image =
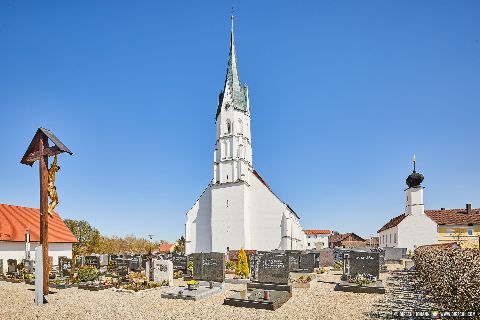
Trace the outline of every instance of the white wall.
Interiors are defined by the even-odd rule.
[[[419,215],[410,215],[404,218],[397,227],[398,227],[398,247],[405,248],[409,251],[412,251],[417,247],[424,245],[436,244],[438,240],[437,229],[437,224],[427,216],[424,213]]]
[[[185,227],[186,249],[186,254],[197,252],[210,252],[212,244],[211,227],[210,221],[211,221],[211,207],[212,201],[211,192],[211,188],[209,185],[187,214],[187,222]]]
[[[309,250],[315,250],[317,247],[317,243],[320,249],[321,248],[328,248],[328,235],[324,234],[310,234],[306,235],[306,249]]]
[[[398,226],[395,226],[395,227],[385,230],[379,233],[379,246],[382,247],[399,247],[398,244]]]
[[[3,259],[3,270],[5,274],[7,270],[7,259],[16,259],[19,264],[25,257],[25,242],[20,242],[0,241],[0,259]],[[49,243],[49,256],[52,256],[53,258],[54,265],[58,265],[58,257],[63,256],[70,258],[72,258],[72,243]],[[35,250],[39,243],[40,242],[30,242],[30,258],[31,260],[35,259]]]

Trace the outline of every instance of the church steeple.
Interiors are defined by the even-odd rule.
[[[231,19],[231,26],[230,45],[228,65],[227,69],[225,82],[223,91],[220,92],[218,106],[216,116],[217,118],[223,107],[229,107],[246,112],[248,112],[248,91],[247,86],[240,83],[240,79],[238,69],[234,36],[234,17],[232,14]]]
[[[214,174],[213,183],[235,183],[241,181],[248,182],[250,173],[253,170],[252,165],[252,155],[250,121],[248,90],[247,86],[241,84],[238,69],[234,35],[234,19],[232,15],[231,22],[230,48],[227,71],[223,90],[220,92],[216,116],[216,139],[214,155]]]

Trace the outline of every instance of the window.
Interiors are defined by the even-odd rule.
[[[230,134],[232,130],[230,120],[227,120],[226,126],[227,130],[227,134]]]
[[[393,242],[392,241],[392,236],[390,233],[389,238],[389,243]]]
[[[309,246],[312,244],[308,243],[308,247]]]
[[[394,243],[398,242],[397,241],[397,236],[395,232],[394,237]]]
[[[468,229],[467,232],[468,236],[473,236],[473,229]]]

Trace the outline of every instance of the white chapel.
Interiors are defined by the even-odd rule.
[[[213,166],[213,178],[200,197],[187,213],[187,221],[185,226],[186,254],[201,252],[224,252],[241,249],[256,250],[301,250],[305,248],[305,235],[300,224],[300,218],[291,207],[274,194],[268,185],[254,169],[252,159],[252,146],[250,126],[250,106],[247,85],[240,83],[236,56],[232,18],[232,24],[228,65],[224,87],[220,93],[216,115],[216,135]]]

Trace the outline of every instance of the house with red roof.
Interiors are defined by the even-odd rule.
[[[166,243],[168,244],[160,244],[158,248],[158,252],[161,253],[172,253],[175,249],[175,244],[170,244]]]
[[[331,230],[324,230],[310,229],[308,230],[304,230],[304,232],[306,236],[306,249],[309,250],[317,250],[325,248],[328,248],[328,239],[332,232]]]
[[[25,258],[26,254],[30,254],[30,259],[35,259],[35,248],[39,245],[40,233],[40,211],[36,208],[30,208],[5,204],[0,204],[0,260],[3,260],[3,271],[6,272],[7,264],[7,259],[16,259],[19,263]],[[64,256],[72,259],[72,245],[78,242],[77,240],[58,214],[54,212],[53,217],[49,219],[49,231],[48,235],[49,243],[49,256],[53,257],[54,265],[58,264],[58,257]],[[30,244],[28,252],[26,251],[25,236],[27,228],[29,232]]]

